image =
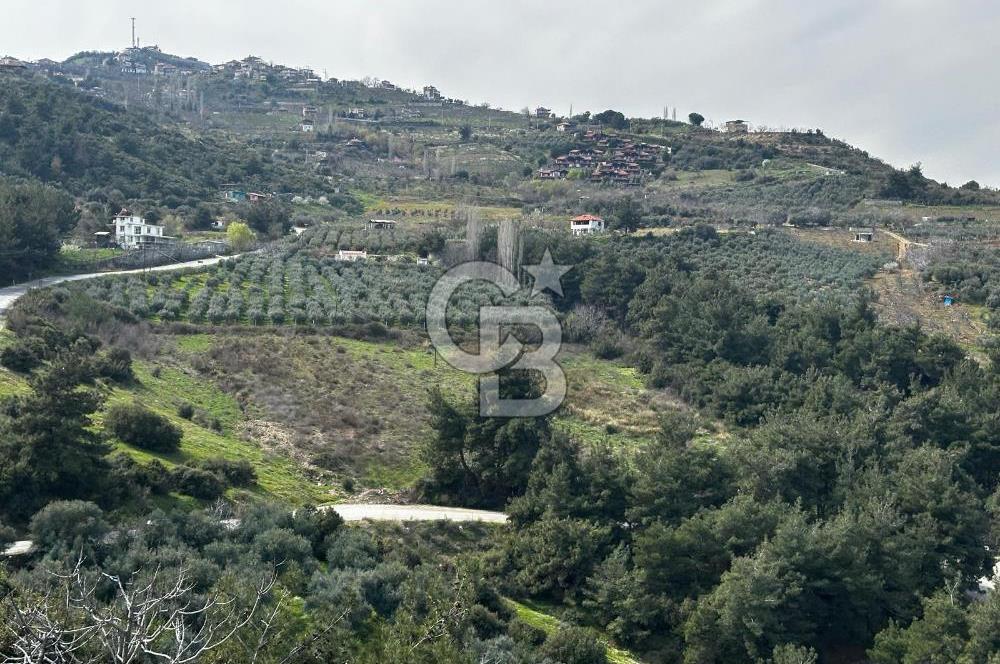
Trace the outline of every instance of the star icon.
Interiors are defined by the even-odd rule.
[[[554,263],[547,247],[540,263],[536,265],[525,265],[524,269],[530,273],[534,279],[531,294],[531,298],[547,289],[559,295],[564,296],[560,280],[563,274],[572,269],[572,265],[558,265]]]

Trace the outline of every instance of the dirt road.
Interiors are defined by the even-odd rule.
[[[916,246],[925,247],[929,245],[912,241],[895,232],[880,228],[878,231],[893,238],[898,242],[896,261],[902,264],[906,257],[907,251],[910,246]]]

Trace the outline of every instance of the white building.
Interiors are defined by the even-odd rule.
[[[604,232],[605,228],[605,223],[603,219],[594,215],[584,214],[571,219],[570,224],[573,235],[584,235]]]
[[[341,261],[354,262],[360,260],[365,260],[369,257],[367,251],[361,250],[348,250],[340,249],[336,257],[336,260]]]
[[[371,231],[378,230],[394,230],[396,226],[396,221],[383,219],[369,219],[366,226],[367,230]]]
[[[123,208],[113,221],[116,242],[121,248],[130,249],[153,244],[163,244],[171,242],[174,238],[164,235],[164,226],[147,223],[141,216],[135,215]]]

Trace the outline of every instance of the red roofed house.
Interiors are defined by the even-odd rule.
[[[583,214],[571,219],[571,230],[574,235],[584,235],[604,232],[605,228],[605,223],[603,219],[594,215],[588,214]]]

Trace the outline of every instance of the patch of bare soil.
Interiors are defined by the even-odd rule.
[[[969,351],[976,355],[975,347],[979,345],[986,332],[985,327],[968,308],[959,304],[945,306],[937,294],[927,290],[915,271],[908,269],[902,269],[894,272],[880,273],[869,282],[879,299],[873,307],[881,319],[892,324],[903,325],[917,323],[926,331],[948,335]]]

